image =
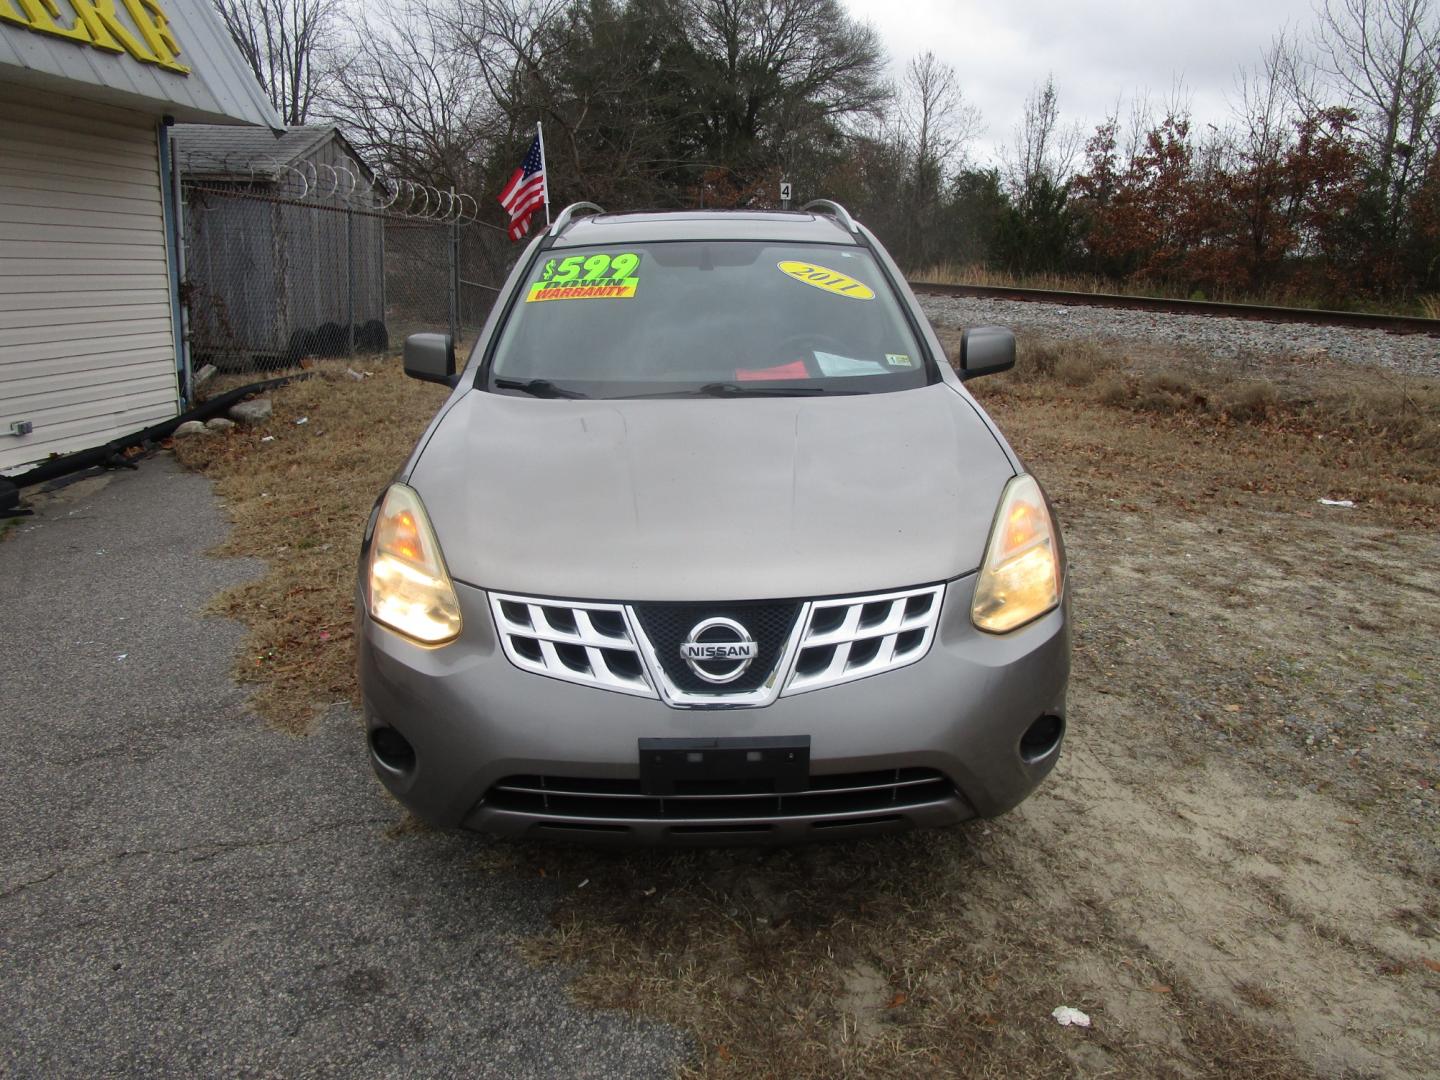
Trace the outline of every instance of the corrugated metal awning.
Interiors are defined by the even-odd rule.
[[[30,9],[45,15],[45,5],[0,3],[0,80],[190,122],[255,124],[283,130],[281,121],[208,0],[147,0],[115,5],[112,24],[94,15],[94,6],[72,7],[68,0],[54,0],[59,18],[33,16]]]

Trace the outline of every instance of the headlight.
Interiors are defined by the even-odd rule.
[[[406,485],[396,483],[387,490],[380,507],[369,554],[368,589],[369,614],[377,621],[425,644],[438,644],[456,638],[462,629],[459,603],[437,542],[417,493]]]
[[[972,620],[979,629],[994,633],[1008,632],[1054,609],[1060,603],[1061,573],[1058,537],[1039,483],[1032,476],[1020,475],[1011,480],[1004,491],[987,546],[972,605]]]

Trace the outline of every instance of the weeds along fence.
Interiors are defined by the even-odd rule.
[[[185,186],[183,294],[192,367],[211,363],[224,372],[265,372],[292,366],[307,357],[343,357],[385,351],[416,331],[448,331],[458,340],[479,331],[514,256],[504,230],[459,216],[443,220],[384,210],[345,200],[297,200],[240,187]]]

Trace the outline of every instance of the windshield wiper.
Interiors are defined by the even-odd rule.
[[[527,380],[503,378],[496,378],[493,383],[496,388],[514,390],[540,398],[584,399],[587,395],[561,387],[546,379],[531,379]]]
[[[752,388],[733,383],[709,383],[696,388],[681,388],[655,393],[618,395],[611,400],[637,400],[663,398],[688,398],[700,396],[720,397],[799,396],[854,394],[854,391],[829,390],[819,387],[779,387],[758,385]]]
[[[703,385],[695,392],[701,395],[718,397],[743,396],[811,396],[837,392],[827,390],[821,387],[779,387],[760,384],[749,386],[726,382],[717,382]]]

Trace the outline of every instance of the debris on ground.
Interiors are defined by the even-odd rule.
[[[1075,1026],[1087,1028],[1091,1027],[1091,1020],[1088,1014],[1069,1006],[1059,1006],[1053,1010],[1051,1015],[1061,1026]]]
[[[1351,500],[1334,500],[1326,498],[1321,498],[1317,500],[1320,505],[1345,508],[1354,508],[1356,504]]]

